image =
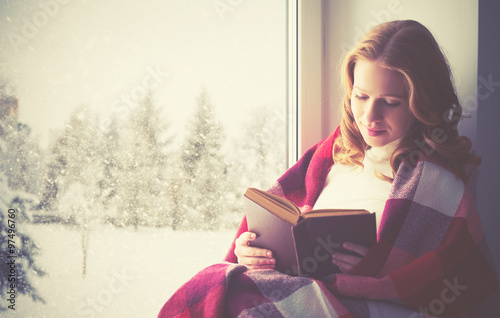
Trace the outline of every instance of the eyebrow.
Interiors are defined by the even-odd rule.
[[[388,93],[389,94],[383,94],[379,96],[384,97],[395,97],[400,99],[404,99],[407,98],[396,94],[392,94]],[[367,91],[357,86],[353,86],[353,88],[355,88],[363,92],[363,93],[367,93],[370,94]]]

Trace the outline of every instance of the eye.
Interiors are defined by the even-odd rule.
[[[354,97],[359,100],[367,100],[368,98],[368,96],[360,96],[356,94],[355,95]]]
[[[384,103],[389,106],[396,107],[401,104],[400,103],[399,101],[394,101],[384,100]]]

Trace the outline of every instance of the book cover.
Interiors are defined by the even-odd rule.
[[[249,232],[257,233],[257,239],[252,242],[252,246],[264,248],[271,250],[276,261],[276,269],[286,274],[306,277],[321,278],[340,271],[331,261],[331,254],[336,251],[350,253],[341,247],[342,242],[351,242],[370,247],[376,244],[376,224],[375,213],[371,213],[365,210],[346,210],[342,209],[314,210],[301,214],[299,209],[291,202],[285,199],[254,188],[248,188],[245,194],[245,206]]]
[[[368,247],[372,247],[376,242],[376,224],[375,213],[368,213],[366,214],[360,214],[319,217],[313,218],[307,218],[301,221],[296,225],[291,227],[292,231],[299,272],[299,276],[308,277],[321,278],[340,271],[337,266],[332,263],[331,256],[334,252],[338,252],[350,254],[356,254],[353,252],[342,248],[342,243],[347,242],[353,242]]]
[[[273,256],[276,260],[276,270],[294,276],[299,276],[294,240],[292,232],[292,224],[269,212],[257,203],[249,199],[245,199],[245,207],[248,226],[249,231],[256,233],[257,237],[255,241],[251,242],[251,246],[269,249],[273,252]]]

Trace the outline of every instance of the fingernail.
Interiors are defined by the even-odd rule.
[[[276,260],[274,258],[269,261],[273,264],[277,263],[276,262]]]
[[[251,234],[251,238],[254,239],[256,238],[256,234]]]
[[[267,252],[267,257],[272,257],[272,252],[270,251]]]

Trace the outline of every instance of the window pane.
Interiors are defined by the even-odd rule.
[[[2,245],[1,262],[16,259],[15,311],[7,308],[6,315],[61,317],[75,316],[124,317],[147,317],[156,315],[167,298],[183,283],[202,268],[222,260],[243,214],[242,195],[248,185],[267,189],[284,170],[287,157],[286,137],[287,43],[287,2],[278,0],[228,1],[224,0],[160,1],[155,0],[101,1],[24,0],[0,3],[0,125],[0,169],[2,238],[12,238],[12,248]]]

